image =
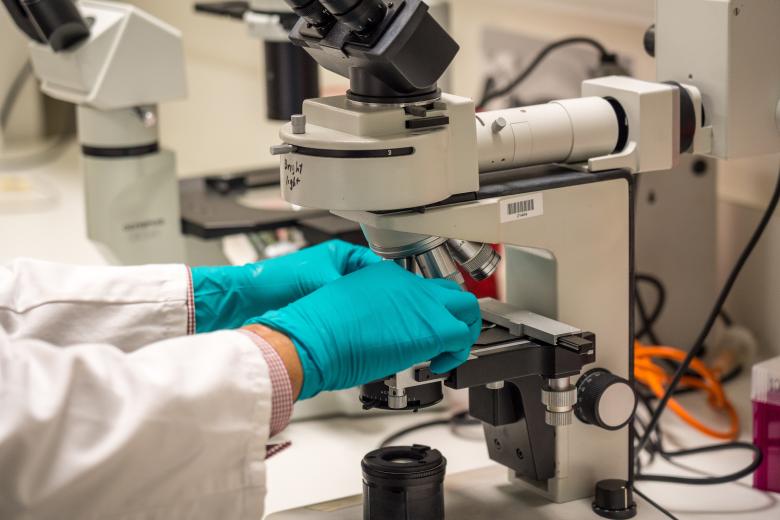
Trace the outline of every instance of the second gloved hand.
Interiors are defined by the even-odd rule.
[[[246,324],[261,324],[284,333],[294,342],[300,358],[304,376],[300,399],[312,397],[321,391],[350,388],[382,378],[428,360],[432,360],[431,368],[436,374],[452,370],[467,359],[472,346],[480,334],[482,321],[478,301],[472,294],[462,291],[456,283],[446,280],[427,280],[408,272],[391,262],[383,262],[365,268],[339,279],[282,309],[268,312]]]
[[[281,308],[343,276],[382,260],[367,248],[337,240],[333,240],[287,255],[243,266],[197,267],[192,269],[197,333],[238,328],[248,319],[261,315],[269,310]]]

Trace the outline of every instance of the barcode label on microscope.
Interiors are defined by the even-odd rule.
[[[532,194],[519,196],[505,199],[500,202],[501,222],[507,222],[535,217],[543,215],[543,193]]]

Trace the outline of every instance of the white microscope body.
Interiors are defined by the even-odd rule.
[[[510,469],[510,479],[559,503],[588,498],[601,479],[633,480],[633,442],[629,424],[636,403],[631,391],[633,348],[632,312],[633,276],[633,173],[670,170],[684,152],[728,158],[780,152],[779,116],[780,70],[768,66],[780,51],[780,40],[774,27],[780,19],[780,4],[772,1],[741,2],[726,0],[657,0],[657,45],[658,83],[613,76],[583,82],[581,98],[555,101],[550,104],[479,113],[470,99],[439,93],[434,82],[456,51],[419,13],[419,1],[389,3],[382,23],[366,4],[363,21],[336,16],[339,22],[303,17],[291,34],[291,40],[307,50],[321,65],[352,80],[349,95],[307,100],[302,113],[279,131],[282,143],[271,150],[281,156],[282,193],[287,201],[306,207],[326,209],[361,224],[374,251],[422,275],[459,279],[449,244],[452,240],[503,244],[505,251],[505,307],[493,301],[482,301],[483,315],[497,323],[514,323],[521,329],[545,322],[516,309],[530,311],[592,331],[596,338],[596,360],[580,372],[527,384],[507,376],[477,387],[463,381],[468,368],[458,368],[444,382],[454,388],[469,387],[473,415],[483,420],[490,457]],[[385,379],[381,396],[387,409],[415,408],[414,390],[430,383],[421,367]],[[607,371],[618,389],[607,408],[591,407],[584,384],[593,370]],[[500,409],[510,383],[522,392],[525,415],[513,422],[484,411]],[[484,362],[476,345],[467,364]],[[573,517],[570,508],[545,518]],[[654,517],[650,506],[643,508],[642,517]],[[340,518],[358,518],[358,513],[341,512]],[[546,324],[556,329],[580,330],[570,326]],[[531,409],[543,414],[531,423]],[[294,511],[278,519],[298,518]],[[416,56],[425,66],[410,65]],[[395,24],[387,33],[381,23]],[[340,2],[321,0],[326,6]]]
[[[181,233],[178,185],[174,153],[159,148],[158,103],[184,98],[186,94],[186,77],[181,36],[178,30],[127,4],[84,0],[76,5],[90,26],[89,37],[72,48],[59,52],[42,43],[30,42],[30,55],[36,75],[41,81],[43,91],[51,97],[76,104],[79,141],[82,147],[88,237],[98,245],[109,261],[124,264],[183,262],[185,258],[184,240]]]

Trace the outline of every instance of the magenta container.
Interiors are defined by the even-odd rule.
[[[780,357],[753,366],[752,375],[753,429],[754,444],[761,449],[764,458],[761,465],[754,474],[754,487],[758,489],[780,493]]]

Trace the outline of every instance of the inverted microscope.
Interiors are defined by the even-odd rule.
[[[458,45],[434,20],[421,0],[286,0],[300,17],[289,36],[322,66],[351,80],[347,95],[309,99],[280,131],[281,143],[271,150],[281,158],[282,193],[287,201],[308,208],[325,209],[360,224],[371,248],[379,255],[423,276],[463,282],[463,271],[478,279],[504,269],[504,299],[482,299],[483,331],[465,364],[446,374],[434,374],[423,364],[362,387],[361,400],[366,409],[417,410],[440,401],[443,386],[469,390],[469,413],[482,422],[490,458],[507,469],[516,493],[498,493],[496,480],[484,472],[454,477],[442,486],[445,461],[439,452],[423,446],[386,448],[363,459],[364,495],[354,500],[277,514],[275,520],[306,518],[422,519],[457,518],[517,518],[532,510],[542,518],[585,518],[594,514],[609,518],[659,518],[661,513],[632,495],[633,433],[630,424],[637,405],[633,387],[633,174],[673,169],[683,153],[735,158],[780,151],[780,71],[764,68],[780,44],[767,19],[778,20],[780,5],[760,1],[751,9],[726,0],[657,0],[657,25],[647,36],[657,60],[658,83],[613,76],[584,81],[580,98],[476,114],[473,100],[441,92],[436,83],[458,52]],[[488,244],[502,245],[504,262]]]

